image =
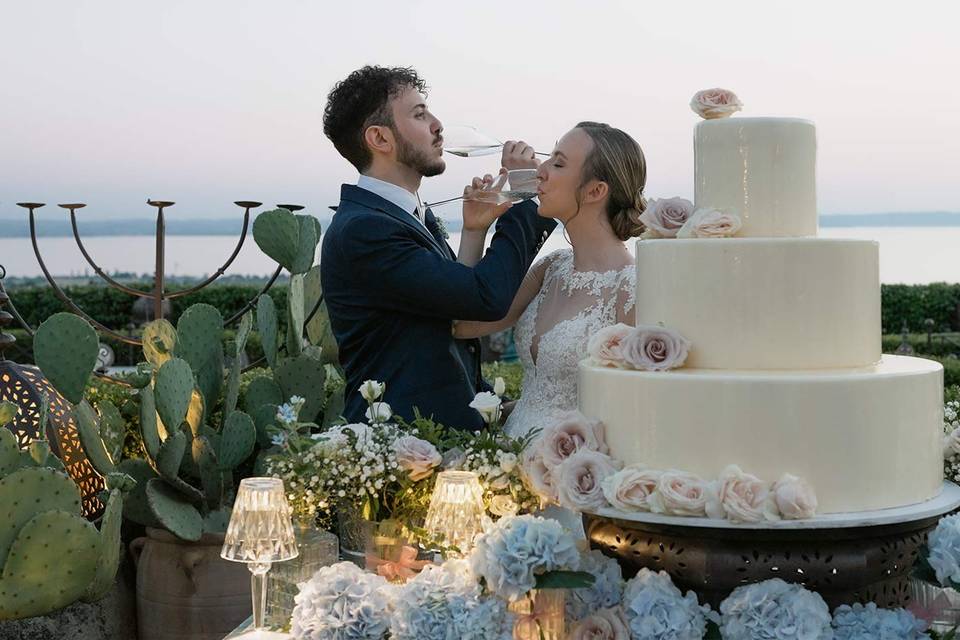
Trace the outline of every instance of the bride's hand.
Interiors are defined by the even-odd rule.
[[[474,177],[471,184],[464,188],[463,217],[463,230],[468,231],[481,231],[485,233],[492,223],[507,211],[512,205],[510,201],[498,205],[490,203],[471,200],[470,197],[481,191],[491,191],[498,192],[502,190],[507,178],[506,169],[502,169],[496,181],[488,174],[482,178]]]

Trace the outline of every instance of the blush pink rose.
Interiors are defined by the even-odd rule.
[[[693,111],[705,119],[713,119],[727,117],[742,109],[743,104],[733,91],[720,88],[712,88],[697,92],[691,100],[690,106]]]
[[[408,435],[397,439],[394,444],[394,449],[398,463],[403,470],[407,471],[411,480],[418,481],[429,477],[442,462],[443,458],[433,444],[421,439]]]
[[[776,504],[781,514],[784,519],[805,519],[814,517],[818,506],[816,495],[811,485],[801,478],[785,473],[774,485],[772,491],[775,497]]]
[[[698,209],[677,233],[676,237],[681,239],[690,238],[719,238],[730,237],[736,234],[743,225],[740,217],[732,213],[725,213],[715,209]]]
[[[557,491],[552,471],[544,462],[539,447],[530,444],[524,451],[521,462],[522,475],[531,490],[540,497],[542,503],[555,503],[557,499]]]
[[[707,502],[713,498],[713,489],[710,484],[693,474],[676,470],[668,470],[662,472],[655,491],[648,497],[647,502],[651,512],[669,515],[684,516],[702,516],[706,515]]]
[[[633,327],[622,323],[602,328],[591,337],[588,343],[587,352],[598,366],[612,366],[623,367],[623,362],[620,344],[623,339],[633,331]]]
[[[649,469],[643,465],[631,465],[606,478],[603,483],[603,491],[606,498],[613,507],[625,511],[649,511],[648,499],[655,490],[662,474],[660,470]]]
[[[602,487],[603,480],[617,471],[619,463],[606,454],[582,448],[553,470],[556,478],[558,502],[562,507],[578,512],[595,511],[608,505]]]
[[[573,411],[563,414],[555,423],[543,430],[539,442],[539,446],[544,464],[552,469],[581,449],[586,449],[603,453],[609,452],[605,439],[604,426],[602,422],[591,420],[578,411]]]
[[[764,521],[775,521],[780,519],[774,494],[770,490],[770,486],[753,475],[743,472],[738,465],[730,465],[722,472],[717,484],[717,490],[713,500],[708,505],[707,513],[711,517],[725,517],[732,522],[753,523]]]
[[[694,212],[694,206],[692,202],[684,198],[678,197],[669,198],[653,199],[649,201],[646,208],[639,218],[648,230],[644,233],[644,238],[673,238]]]
[[[621,608],[617,607],[614,608],[602,609],[580,620],[570,632],[569,640],[631,640],[631,633]]]
[[[623,361],[628,367],[639,370],[654,371],[663,371],[679,367],[683,365],[688,355],[690,345],[689,341],[675,331],[654,325],[639,325],[619,343]]]

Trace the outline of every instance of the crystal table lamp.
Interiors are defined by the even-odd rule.
[[[457,548],[456,555],[466,556],[472,548],[477,535],[482,533],[485,510],[483,499],[483,492],[477,473],[462,471],[443,471],[438,475],[425,522],[425,528],[431,533],[444,540],[446,544]]]
[[[286,561],[297,557],[298,552],[291,519],[291,511],[286,500],[282,481],[275,478],[254,477],[241,480],[220,556],[228,560],[247,563],[252,575],[253,631],[258,634],[264,630],[267,574],[272,563]]]

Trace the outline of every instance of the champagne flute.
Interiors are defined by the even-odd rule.
[[[504,143],[472,126],[460,125],[452,125],[444,128],[442,133],[444,140],[444,151],[460,157],[471,157],[496,154],[500,152]],[[535,152],[536,155],[549,156],[549,153]]]
[[[460,196],[426,204],[427,208],[462,200],[477,201],[497,205],[509,202],[516,203],[536,197],[537,193],[538,180],[535,169],[516,169],[507,171],[507,179],[512,188],[504,190],[496,189],[474,191],[470,196]]]

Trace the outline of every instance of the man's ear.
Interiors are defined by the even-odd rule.
[[[378,125],[373,125],[366,128],[364,134],[364,138],[366,143],[372,152],[377,152],[386,154],[390,154],[395,148],[395,139],[392,131],[389,127]]]

